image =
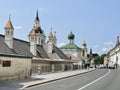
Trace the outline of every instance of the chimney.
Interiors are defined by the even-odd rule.
[[[30,52],[35,56],[37,56],[36,47],[36,39],[34,26],[33,28],[29,35],[30,47]]]

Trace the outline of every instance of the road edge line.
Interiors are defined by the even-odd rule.
[[[110,72],[110,69],[106,74],[95,80],[89,83],[78,89],[76,90],[81,90],[93,84],[103,78],[107,76]]]

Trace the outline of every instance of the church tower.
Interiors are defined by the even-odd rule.
[[[36,44],[36,36],[35,27],[33,27],[33,28],[29,35],[30,47],[30,52],[35,56],[37,56],[36,47],[37,47]]]
[[[57,40],[56,35],[56,31],[54,35],[53,35],[52,31],[52,27],[48,37],[49,38],[48,45],[48,53],[52,53],[53,49],[53,45],[56,45]]]
[[[120,43],[119,40],[119,36],[117,36],[116,45],[117,47]]]
[[[82,56],[87,58],[87,46],[84,40],[84,43],[82,45]]]
[[[92,57],[93,59],[92,48],[90,48],[89,58],[91,61]]]
[[[11,21],[11,17],[9,15],[9,19],[4,29],[5,29],[5,42],[8,46],[9,48],[13,49],[13,38],[14,32],[14,28]]]
[[[52,27],[48,37],[49,38],[49,42],[55,43],[54,42],[53,34],[52,31]]]
[[[46,38],[44,33],[42,29],[41,30],[39,15],[38,17],[38,12],[37,10],[36,15],[34,22],[34,25],[29,35],[30,46],[30,50],[32,54],[36,56],[36,46],[37,44],[42,46],[43,45],[45,44],[45,38]]]

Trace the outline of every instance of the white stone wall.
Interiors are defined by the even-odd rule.
[[[115,63],[116,61],[116,57],[118,57],[118,62],[117,62],[120,67],[120,45],[118,46],[111,50],[113,51],[110,51],[110,61],[111,61]]]
[[[74,56],[79,57],[80,53],[75,49],[60,49],[62,50],[64,54],[70,54]]]
[[[9,57],[0,57],[0,63],[1,61],[0,66],[0,80],[9,79],[15,79],[13,78],[17,79],[21,79],[25,78],[30,77],[31,63],[31,59],[29,58],[23,58]],[[4,62],[2,61],[11,61],[11,66],[9,67],[3,67],[2,63]]]

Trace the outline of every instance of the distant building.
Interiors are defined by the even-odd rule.
[[[104,67],[108,68],[109,60],[109,56],[105,56],[104,59]]]
[[[87,46],[85,42],[83,43],[81,48],[77,46],[74,42],[75,35],[71,32],[70,33],[68,36],[68,44],[64,45],[65,46],[60,47],[60,51],[61,49],[63,53],[67,55],[70,59],[76,61],[77,64],[82,65],[84,63],[88,63],[87,50]]]
[[[58,48],[57,49],[56,42],[57,42],[56,33],[53,36],[52,31],[51,31],[48,37],[49,38],[48,42],[45,42],[46,38],[46,37],[43,30],[41,28],[40,24],[40,20],[38,16],[38,11],[37,11],[34,25],[31,31],[28,36],[29,38],[29,42],[27,41],[22,40],[14,38],[14,28],[11,21],[10,16],[6,25],[5,30],[5,35],[0,35],[0,80],[11,79],[15,79],[13,78],[19,79],[23,79],[31,76],[32,73],[37,73],[39,74],[47,72],[63,71],[68,70],[72,70],[73,68],[72,64],[74,63]]]
[[[92,47],[90,50],[90,52],[87,56],[90,60],[93,59],[97,58],[99,55],[97,53],[93,53],[92,51]]]
[[[110,50],[110,62],[114,62],[112,63],[116,64],[120,65],[120,45],[119,36],[117,36],[116,44],[114,48]]]
[[[93,53],[92,50],[92,48],[90,48],[90,52],[87,56],[89,59],[90,67],[95,67],[94,61],[99,55],[97,53]]]

